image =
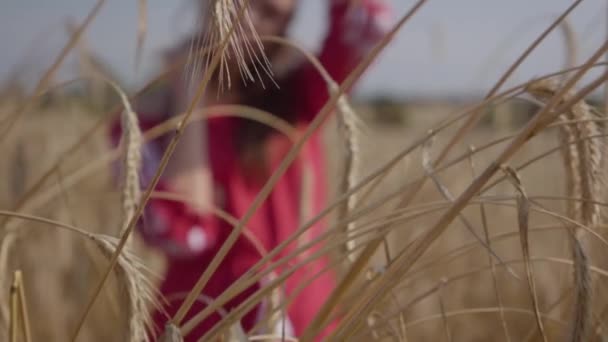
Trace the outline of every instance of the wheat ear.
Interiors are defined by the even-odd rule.
[[[601,200],[604,179],[602,173],[604,142],[597,138],[589,139],[585,137],[599,137],[603,130],[597,120],[600,116],[582,99],[577,102],[567,111],[559,116],[560,126],[560,141],[562,145],[562,155],[565,171],[567,196],[573,198],[581,198],[583,201],[567,201],[567,214],[569,218],[593,229],[599,226],[601,218],[601,207],[597,202]],[[573,325],[570,338],[571,341],[582,341],[586,340],[589,323],[591,319],[590,308],[592,292],[587,253],[583,241],[583,231],[579,228],[574,228],[572,251],[574,262],[574,277],[576,289],[576,300]],[[559,87],[557,82],[549,79],[531,83],[525,90],[539,101],[546,103],[556,92]],[[566,101],[572,97],[573,93],[569,93],[564,96],[562,101]]]
[[[229,65],[229,60],[234,57],[243,83],[254,82],[257,77],[263,85],[262,73],[272,79],[273,74],[270,62],[266,56],[263,45],[257,34],[247,7],[249,0],[214,0],[209,2],[209,7],[208,11],[211,15],[210,25],[207,29],[203,42],[203,47],[216,45],[227,39],[228,47],[222,53],[219,71],[219,81],[220,89],[224,88],[225,83],[229,89],[231,85]],[[198,70],[199,64],[198,59],[194,58],[193,74]],[[208,69],[211,58],[209,54],[204,65]],[[229,33],[234,26],[234,35]],[[242,12],[242,20],[238,20]],[[193,53],[197,49],[191,48]]]
[[[158,294],[154,286],[147,276],[149,271],[139,258],[128,250],[124,250],[119,257],[116,272],[119,282],[124,285],[127,294],[129,298],[129,341],[133,342],[150,341],[150,337],[148,333],[152,329],[151,308],[161,309],[157,300]],[[89,237],[106,257],[110,258],[115,251],[118,244],[118,239],[110,236],[99,234],[91,234]]]
[[[352,187],[356,185],[361,178],[360,172],[361,168],[361,140],[363,123],[357,115],[350,104],[346,95],[341,95],[336,103],[337,119],[345,140],[345,158],[344,162],[346,175],[343,179],[341,186],[342,193],[347,193]],[[353,263],[357,255],[353,252],[356,248],[356,242],[352,234],[356,228],[356,222],[352,221],[347,224],[345,228],[345,232],[347,237],[346,248],[348,259]],[[358,195],[356,193],[349,196],[341,210],[341,219],[345,218],[349,213],[353,211],[358,202]],[[330,95],[336,94],[338,86],[332,80],[327,80]]]
[[[121,143],[124,149],[124,157],[123,161],[124,171],[124,180],[122,196],[122,201],[123,217],[122,221],[121,234],[123,234],[136,210],[136,208],[141,199],[141,190],[139,173],[141,169],[142,159],[141,152],[143,139],[138,120],[137,115],[133,110],[127,97],[120,87],[113,82],[108,81],[112,87],[116,90],[120,97],[124,108],[121,115],[122,129]]]

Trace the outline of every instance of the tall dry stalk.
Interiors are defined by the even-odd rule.
[[[148,25],[148,21],[147,0],[137,0],[138,12],[137,39],[136,37],[135,67],[135,72],[139,71],[139,68],[141,63],[141,59],[143,55],[144,44]]]
[[[507,323],[505,316],[503,298],[497,277],[496,266],[492,259],[492,255],[488,251],[488,262],[491,268],[492,284],[495,295],[496,303],[499,308],[499,315],[504,336],[506,342],[511,342],[511,339]],[[488,217],[485,205],[481,202],[479,207],[480,211],[480,218],[483,229],[485,241],[490,251],[492,248],[488,226]],[[476,166],[472,154],[469,158],[469,164],[472,174],[474,180],[477,175]],[[474,146],[469,146],[469,152],[474,153],[476,149]]]
[[[11,322],[9,335],[12,341],[16,342],[21,340],[27,342],[32,342],[30,323],[27,308],[26,298],[24,289],[22,273],[19,269],[14,272],[13,281],[10,291],[11,303]],[[22,339],[18,337],[22,335]]]
[[[516,200],[517,204],[517,218],[519,230],[519,234],[524,263],[531,300],[534,310],[537,327],[544,342],[548,342],[547,336],[541,316],[536,281],[530,257],[529,238],[529,223],[531,204],[528,196],[525,191],[520,177],[516,171],[509,167],[503,168],[503,170],[507,175],[517,192]]]
[[[559,116],[558,120],[562,123],[559,130],[562,147],[562,155],[566,178],[566,193],[568,197],[583,199],[579,201],[567,201],[567,217],[592,229],[597,229],[601,221],[602,207],[597,203],[603,199],[605,181],[602,168],[605,163],[605,143],[599,137],[604,131],[602,126],[597,120],[602,117],[582,99],[571,106],[570,110]],[[572,251],[575,269],[574,274],[576,294],[576,300],[573,326],[571,336],[571,341],[583,341],[587,338],[588,328],[591,321],[590,311],[592,296],[591,279],[589,269],[587,252],[585,247],[583,230],[577,227],[569,227],[575,231],[572,243]],[[551,99],[559,88],[557,82],[550,80],[542,80],[531,84],[526,88],[527,92],[537,99],[545,103]],[[563,97],[565,101],[572,97],[574,93],[570,92]],[[598,137],[593,139],[585,139],[585,137]]]

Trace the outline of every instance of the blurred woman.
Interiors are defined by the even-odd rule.
[[[289,138],[263,125],[241,118],[222,116],[194,122],[187,127],[156,190],[173,192],[190,198],[189,204],[153,198],[148,204],[140,230],[147,242],[162,249],[168,258],[168,267],[160,290],[169,301],[166,311],[172,316],[232,230],[232,226],[211,214],[211,206],[217,206],[237,218],[242,218],[257,194],[292,146]],[[245,85],[237,79],[240,75],[235,65],[229,65],[233,79],[229,90],[222,91],[219,77],[213,77],[202,102],[206,106],[220,104],[243,104],[268,111],[291,123],[299,131],[303,131],[328,99],[327,86],[310,63],[304,62],[294,66],[285,61],[285,48],[273,43],[263,43],[264,50],[272,66],[277,87],[267,82],[265,88],[258,83]],[[269,196],[247,224],[249,230],[266,250],[271,250],[294,233],[300,223],[300,199],[304,171],[310,173],[312,182],[306,185],[310,196],[309,219],[325,207],[326,170],[320,134],[316,133],[308,140],[298,157],[278,182]],[[386,31],[388,8],[382,0],[362,0],[351,3],[347,0],[328,0],[329,25],[319,59],[336,82],[342,82]],[[328,259],[324,257],[302,267],[286,280],[283,290],[287,298],[297,290],[295,300],[288,306],[286,316],[275,332],[285,331],[288,335],[299,336],[312,320],[335,286],[334,276],[328,268]],[[203,290],[203,295],[186,316],[186,321],[204,308],[204,303],[217,297],[261,258],[259,251],[249,238],[240,237]],[[186,74],[200,68],[183,68],[172,76],[166,90],[154,96],[150,102],[143,101],[138,108],[142,128],[146,129],[184,111],[191,99]],[[250,18],[259,35],[285,36],[297,6],[297,0],[252,0],[250,6]],[[170,137],[164,136],[146,144],[144,154],[144,173],[150,176],[155,170]],[[190,53],[192,43],[207,33],[202,29],[195,36],[177,45],[168,56],[168,64]],[[285,256],[323,232],[324,223],[320,222],[310,229],[304,238],[288,246],[278,257]],[[220,314],[214,314],[200,324],[185,339],[195,341],[221,319]],[[260,305],[245,316],[241,323],[245,330],[251,329],[265,313],[266,305]],[[224,308],[228,313],[263,285],[256,284],[231,300]],[[161,330],[168,318],[159,311],[155,316],[155,322]],[[121,135],[118,122],[112,132],[115,143]],[[314,277],[314,281],[302,289],[298,288]],[[331,330],[330,326],[319,338]]]

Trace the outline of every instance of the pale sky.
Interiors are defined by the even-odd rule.
[[[515,59],[573,0],[430,0],[410,22],[362,79],[355,92],[361,95],[388,94],[396,96],[450,96],[468,94],[478,95],[487,90]],[[158,53],[188,31],[194,21],[192,0],[149,0],[149,30],[145,47],[144,66],[139,76],[135,74],[133,64],[135,48],[137,11],[136,0],[109,0],[86,34],[86,39],[96,53],[118,71],[126,82],[136,84],[152,75],[158,66]],[[1,0],[0,15],[0,78],[6,77],[19,66],[31,77],[49,65],[67,39],[65,24],[67,18],[82,20],[94,4],[96,0]],[[599,46],[606,35],[607,0],[584,0],[569,19],[578,37],[579,61],[591,55]],[[560,69],[564,62],[563,37],[558,30],[531,56],[511,80],[511,84]],[[312,49],[316,49],[325,29],[325,0],[301,0],[301,8],[291,31],[293,38]],[[415,1],[409,0],[389,0],[395,7],[397,16],[403,15]],[[76,69],[73,61],[66,65],[61,75],[66,78]]]

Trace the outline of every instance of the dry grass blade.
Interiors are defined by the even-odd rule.
[[[445,331],[446,337],[447,342],[452,342],[452,336],[451,331],[449,325],[448,318],[446,314],[445,306],[443,298],[444,287],[446,283],[446,279],[441,279],[440,285],[438,291],[437,291],[440,310],[441,315]]]
[[[579,239],[573,237],[572,241],[575,288],[575,295],[576,295],[574,319],[569,341],[575,342],[586,341],[588,337],[589,326],[592,320],[591,313],[591,300],[592,294],[591,281],[591,277],[587,255]]]
[[[563,302],[567,300],[572,290],[572,286],[564,291],[563,291],[559,298],[549,305],[547,311],[546,309],[546,314],[550,314],[560,306]],[[534,327],[530,329],[528,333],[524,335],[526,337],[521,341],[526,342],[532,342],[536,334],[537,331]]]
[[[29,319],[27,302],[25,292],[23,278],[21,271],[17,270],[19,271],[15,271],[15,284],[17,285],[19,298],[20,310],[21,317],[23,326],[23,330],[24,338],[26,342],[32,342],[31,332],[31,328],[30,319]]]
[[[141,260],[129,251],[125,249],[120,255],[118,261],[117,275],[120,283],[124,284],[128,297],[129,303],[129,337],[128,341],[149,341],[150,339],[148,332],[152,330],[151,309],[160,307],[157,301],[158,295],[153,285],[146,275],[148,271],[146,267]],[[110,258],[116,251],[119,240],[109,236],[97,234],[90,234],[90,238],[105,256]]]
[[[455,198],[447,187],[443,183],[433,168],[433,163],[430,154],[430,150],[435,139],[431,138],[424,143],[422,147],[422,164],[427,176],[431,178],[439,193],[447,200],[453,203]],[[459,214],[458,216],[460,220],[467,229],[475,238],[488,252],[493,257],[500,263],[503,264],[502,260],[480,236],[476,232],[473,226],[467,218],[463,214]],[[520,278],[512,268],[506,266],[506,268],[513,277],[519,280]]]
[[[21,341],[28,342],[32,342],[32,337],[30,325],[30,320],[28,315],[27,306],[23,281],[23,276],[20,270],[16,270],[13,274],[13,282],[10,289],[10,313],[11,317],[9,329],[9,334],[11,342],[16,342]]]
[[[30,324],[28,313],[23,281],[22,272],[19,270],[15,270],[13,277],[13,282],[10,289],[10,294],[11,318],[9,334],[11,342],[16,342],[21,341],[30,342],[32,341]],[[22,335],[22,339],[18,337]]]
[[[135,64],[135,70],[138,71],[143,53],[144,44],[147,31],[147,24],[148,20],[147,11],[147,0],[137,0],[138,10],[138,15],[137,36],[136,41]]]
[[[15,283],[16,278],[11,286],[9,298],[10,298],[10,315],[9,332],[10,342],[19,342],[19,332],[21,324],[20,316],[19,314],[18,291],[17,287]]]
[[[112,79],[113,74],[97,56],[93,52],[90,46],[83,35],[77,44],[79,71],[80,76],[89,80],[88,84],[85,86],[88,98],[96,109],[103,107],[107,99],[106,88],[104,83],[106,78]],[[70,18],[66,22],[66,30],[69,35],[74,35],[78,28],[77,23]],[[62,83],[53,85],[56,88],[61,87]],[[68,81],[62,84],[70,83],[76,82],[74,81]]]
[[[578,52],[577,39],[575,31],[569,20],[564,19],[561,24],[561,27],[565,45],[566,49],[566,57],[565,68],[570,68],[576,65],[577,61]]]
[[[548,342],[540,312],[536,284],[532,267],[530,260],[529,241],[528,237],[529,229],[529,224],[530,202],[524,189],[520,178],[516,171],[507,166],[502,168],[504,172],[508,175],[508,179],[511,181],[517,192],[517,219],[519,227],[520,239],[524,260],[524,264],[529,288],[536,319],[536,323],[544,342]]]
[[[1,274],[7,274],[9,271],[9,259],[12,252],[14,246],[18,238],[17,232],[13,231],[7,231],[0,241],[0,268]],[[8,293],[0,293],[0,310],[1,322],[3,327],[7,327],[10,322],[10,309],[9,305],[10,297],[7,297]],[[8,278],[4,278],[4,283],[2,285],[3,288],[7,288],[10,287]]]
[[[308,160],[302,160],[302,169],[300,190],[298,218],[298,226],[302,226],[313,216],[314,208],[313,192],[312,192],[314,181],[313,167]],[[299,247],[310,241],[310,231],[307,231],[298,238],[297,245]]]
[[[453,317],[461,315],[473,314],[494,313],[499,309],[492,307],[490,308],[483,308],[467,309],[451,311],[446,313],[446,317]],[[440,314],[435,315],[431,315],[411,321],[408,324],[409,327],[413,326],[430,321],[431,320],[442,319]],[[526,309],[509,307],[506,307],[503,309],[507,312],[514,314],[520,314],[528,316],[532,316],[535,314]],[[565,325],[565,322],[559,320],[552,317],[543,316],[543,318],[561,326]]]
[[[496,272],[496,267],[492,259],[492,255],[488,252],[488,262],[491,268],[491,272],[494,290],[497,304],[500,310],[499,315],[506,342],[511,342],[511,340],[503,308],[504,306],[502,297],[500,290]],[[492,246],[489,233],[487,216],[485,206],[483,202],[479,204],[481,223],[483,228],[485,241],[489,248]],[[476,172],[475,164],[472,156],[476,149],[471,145],[469,149],[470,151],[469,164],[472,172],[473,178],[477,177]]]

